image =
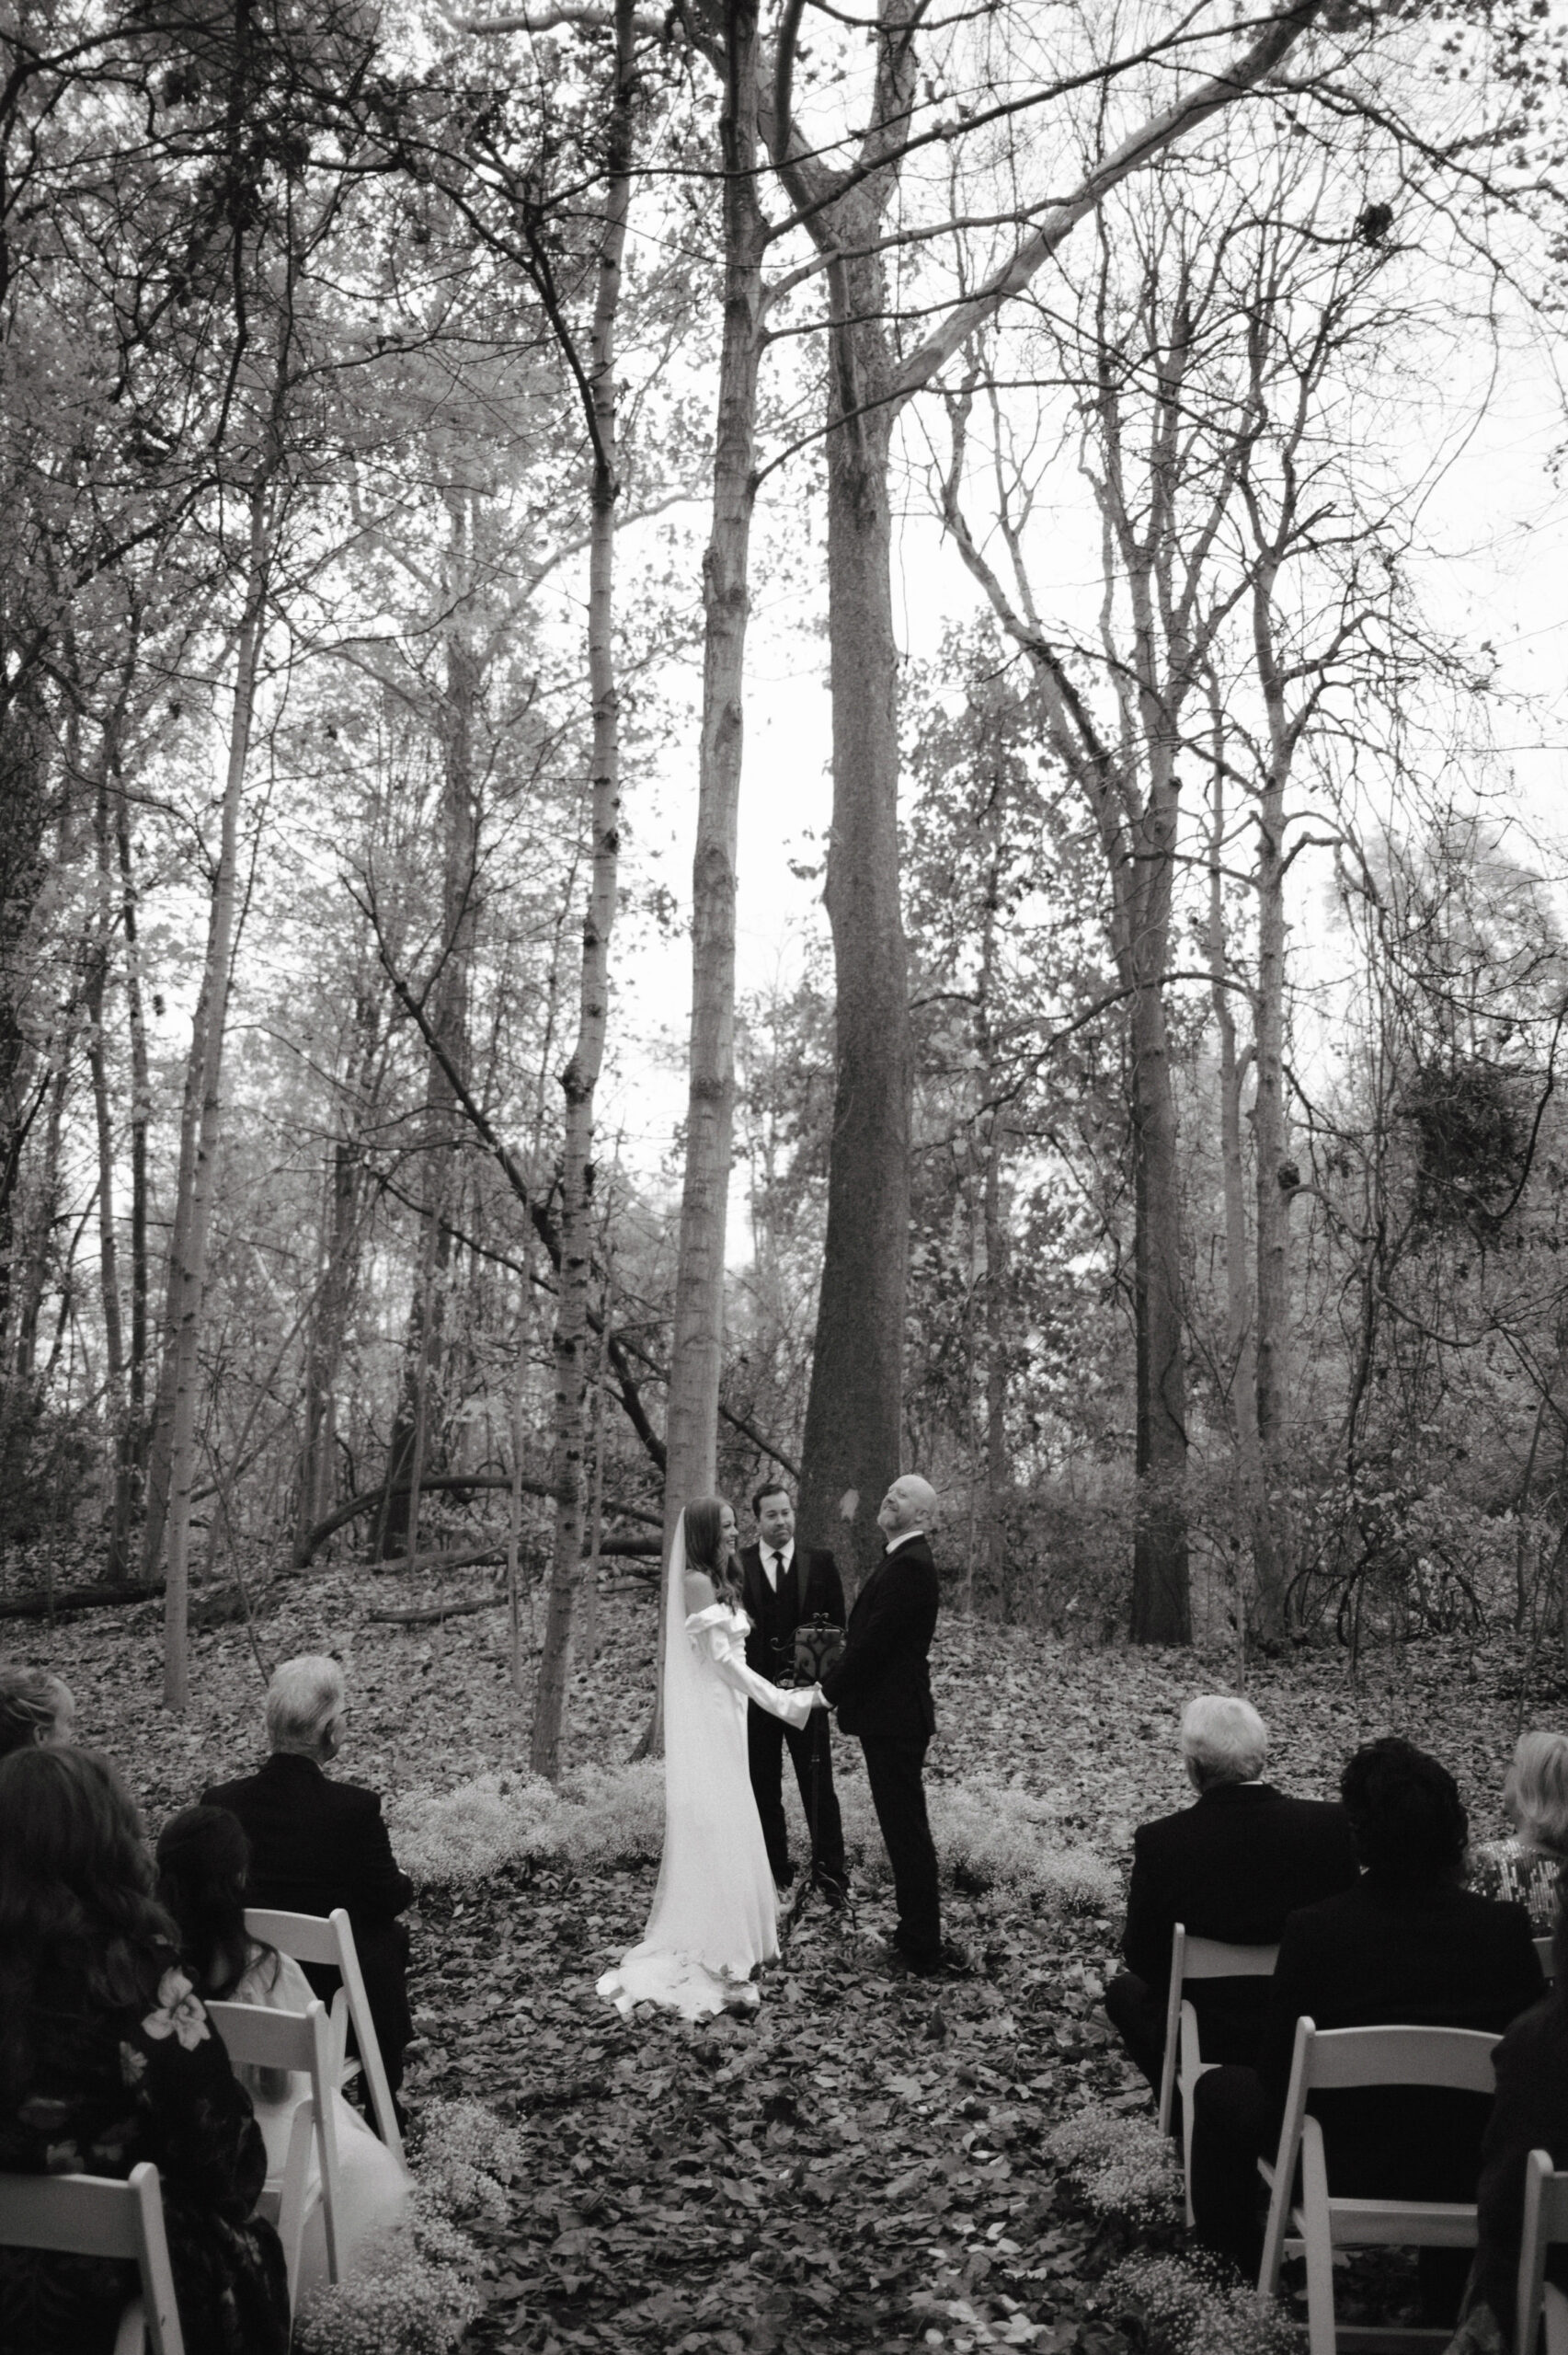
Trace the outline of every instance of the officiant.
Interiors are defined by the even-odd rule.
[[[795,1631],[806,1621],[824,1617],[841,1629],[847,1618],[841,1578],[830,1551],[795,1547],[794,1506],[789,1491],[780,1483],[763,1483],[751,1498],[759,1539],[739,1555],[743,1604],[752,1625],[746,1645],[747,1664],[770,1682],[793,1675]],[[803,1729],[787,1725],[751,1704],[747,1720],[750,1776],[775,1882],[782,1892],[795,1880],[782,1794],[783,1750],[788,1744],[807,1825],[813,1829],[812,1878],[830,1905],[842,1903],[847,1889],[841,1814],[833,1782],[828,1712],[818,1710]]]

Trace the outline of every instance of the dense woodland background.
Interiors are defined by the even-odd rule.
[[[864,1568],[876,1495],[900,1466],[926,1471],[946,1499],[945,1563],[972,1609],[1092,1637],[1337,1637],[1511,1625],[1538,1650],[1568,1639],[1568,1139],[1556,1086],[1568,983],[1557,848],[1498,748],[1537,728],[1490,644],[1463,642],[1425,600],[1427,494],[1512,355],[1550,353],[1563,305],[1563,23],[1548,6],[1298,6],[1272,17],[1137,6],[818,7],[549,8],[485,21],[271,0],[33,0],[6,14],[0,144],[0,1608],[17,1615],[166,1591],[166,1698],[185,1706],[187,1611],[249,1614],[270,1582],[347,1556],[385,1565],[389,1608],[512,1597],[515,1674],[538,1674],[533,1763],[555,1771],[573,1644],[591,1656],[600,1580],[652,1570],[682,1498],[781,1470],[802,1489],[803,1534]],[[787,985],[735,1002],[734,863],[750,563],[799,599],[801,666],[832,674],[835,813],[822,878],[830,927]],[[662,1168],[640,1167],[593,1117],[603,1057],[619,1053],[617,954],[651,926],[692,936],[691,1114]],[[899,657],[892,519],[922,515],[970,601],[933,661]],[[690,897],[630,857],[659,793],[698,841]]]

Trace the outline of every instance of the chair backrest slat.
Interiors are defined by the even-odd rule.
[[[314,2063],[315,2047],[310,2013],[295,2013],[235,2002],[212,2002],[207,2007],[209,2016],[223,2040],[232,2062],[308,2072]],[[316,2003],[311,2010],[325,2009]]]
[[[124,2180],[87,2177],[17,2176],[6,2177],[0,2201],[0,2244],[117,2259],[134,2259],[140,2253],[135,2203]]]
[[[75,2176],[53,2177],[20,2175],[0,2176],[0,2245],[137,2262],[143,2292],[139,2303],[153,2355],[185,2355],[167,2249],[158,2170],[144,2160],[134,2166],[128,2180]]]
[[[1189,1932],[1185,1937],[1183,1973],[1186,1981],[1219,1978],[1272,1977],[1278,1954],[1278,1944],[1259,1946],[1235,1944],[1196,1936]]]
[[[1314,2031],[1310,2040],[1306,2083],[1308,2090],[1348,2089],[1366,2086],[1419,2085],[1493,2096],[1496,2088],[1492,2060],[1499,2038],[1481,2032],[1443,2027],[1394,2025]]]
[[[304,1963],[341,1967],[341,1959],[338,1934],[333,1919],[269,1909],[246,1908],[245,1916],[246,1927],[251,1936]]]

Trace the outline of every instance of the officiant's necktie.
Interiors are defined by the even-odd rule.
[[[778,1593],[783,1563],[783,1556],[776,1551],[771,1551],[769,1557],[769,1581],[773,1593]]]

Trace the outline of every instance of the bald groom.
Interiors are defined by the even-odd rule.
[[[892,1947],[902,1968],[920,1977],[939,1976],[962,1962],[944,1949],[941,1935],[937,1865],[927,1816],[922,1778],[923,1759],[935,1725],[927,1660],[939,1610],[938,1579],[927,1534],[936,1519],[938,1500],[930,1484],[912,1474],[893,1481],[876,1516],[887,1544],[883,1560],[868,1576],[850,1614],[841,1660],[823,1678],[823,1691],[837,1711],[841,1729],[860,1738],[874,1804],[893,1871],[898,1914]]]

